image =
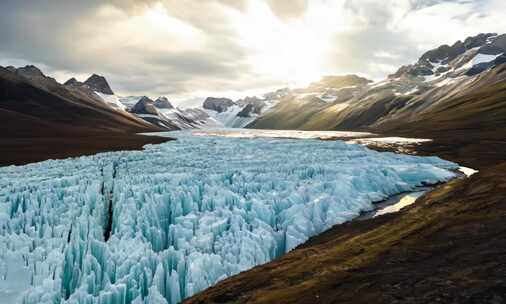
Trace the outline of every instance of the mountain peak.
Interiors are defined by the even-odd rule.
[[[154,101],[150,98],[146,96],[142,96],[139,100],[139,102],[146,103],[153,103]]]
[[[110,87],[107,81],[103,76],[95,74],[93,74],[83,83],[89,86],[92,90],[105,94],[109,95],[113,95],[114,93]]]
[[[14,72],[15,73],[17,69],[13,66],[12,65],[8,66],[7,66],[4,68],[11,72]]]
[[[170,102],[167,97],[163,96],[161,96],[154,101],[154,105],[158,108],[168,109],[172,109],[174,108],[172,104]]]
[[[498,36],[494,33],[483,33],[475,36],[467,37],[463,42],[459,40],[451,46],[444,44],[435,49],[430,50],[422,55],[419,61],[441,62],[446,63],[451,61],[461,54],[468,50],[476,47],[480,47],[484,45],[489,41],[491,37]]]
[[[434,49],[428,51],[423,54],[415,64],[406,65],[399,68],[395,73],[388,76],[390,78],[397,78],[407,76],[415,77],[422,76],[440,75],[448,71],[457,69],[465,64],[477,54],[492,55],[498,55],[506,52],[506,35],[499,36],[495,33],[482,33],[475,36],[467,37],[464,41],[458,40],[451,46],[444,44]]]
[[[204,102],[203,104],[203,108],[206,109],[215,111],[219,113],[227,111],[228,108],[234,105],[235,105],[234,101],[228,98],[207,97]]]
[[[18,73],[23,76],[28,77],[45,77],[45,76],[40,69],[33,65],[26,65],[26,66],[19,68],[16,69],[17,73]]]
[[[138,102],[132,107],[131,111],[132,113],[141,114],[147,114],[158,115],[158,111],[154,105],[154,101],[148,97],[146,96],[141,97]]]
[[[71,78],[64,83],[64,85],[69,86],[79,86],[83,85],[83,83],[78,81],[76,78],[73,77]]]

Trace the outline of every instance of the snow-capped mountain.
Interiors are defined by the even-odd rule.
[[[115,95],[112,95],[106,94],[96,91],[94,92],[106,103],[112,107],[116,109],[125,111],[127,108],[127,106],[120,100],[122,99]]]
[[[210,97],[206,98],[203,104],[203,108],[205,109],[214,111],[220,113],[225,112],[231,107],[235,105],[237,105],[231,99],[227,98],[221,98]]]
[[[265,93],[262,99],[255,96],[242,98],[236,101],[226,98],[220,98],[210,97],[206,98],[202,106],[208,115],[216,122],[223,127],[240,128],[244,127],[257,119],[261,115],[266,112],[286,96],[291,93],[289,89],[281,89],[274,92]]]
[[[106,103],[86,85],[80,88],[70,85],[62,85],[53,78],[44,75],[42,71],[32,65],[23,67],[17,68],[10,66],[5,68],[0,67],[1,102],[0,113],[0,119],[4,124],[4,129],[8,130],[7,135],[12,137],[63,136],[109,132],[130,133],[156,131],[162,130],[125,111],[117,110]]]
[[[464,75],[469,76],[475,75],[493,66],[506,62],[506,34],[502,35],[498,35],[493,33],[479,35],[465,39],[464,42],[460,41],[455,42],[452,46],[444,45],[424,53],[416,63],[411,65],[403,66],[395,73],[388,77],[392,79],[403,77],[415,77],[420,76],[425,77],[425,80],[430,81],[445,77],[451,77],[453,78]]]
[[[479,101],[491,103],[479,107],[470,103],[470,99],[462,99],[479,89],[491,97],[498,96],[499,89],[493,85],[502,82],[506,79],[505,65],[506,61],[506,35],[488,34],[480,34],[455,43],[451,46],[444,45],[424,53],[416,63],[402,67],[382,81],[374,83],[360,78],[348,75],[349,79],[331,87],[332,78],[323,78],[320,82],[313,84],[306,88],[292,90],[292,94],[269,111],[262,114],[247,126],[253,128],[318,130],[364,128],[378,131],[403,130],[420,128],[431,120],[433,125],[444,124],[444,128],[454,128],[464,120],[450,118],[455,109],[455,117],[470,116],[468,121],[491,124],[496,116],[486,113],[497,101],[493,98],[483,98]],[[446,118],[440,117],[443,113]]]
[[[77,87],[82,87],[84,86],[96,92],[107,95],[114,95],[114,93],[110,87],[105,77],[96,74],[92,74],[86,81],[82,82],[78,81],[77,79],[73,77],[66,81],[64,85],[68,86]]]
[[[250,120],[246,118],[237,116],[242,109],[243,108],[234,102],[230,100],[231,103],[224,104],[220,102],[221,98],[214,98],[210,97],[205,100],[203,106],[204,109],[208,114],[211,117],[216,121],[223,127],[242,127],[247,124]],[[219,102],[217,104],[209,102],[211,100],[215,100]]]
[[[162,96],[158,98],[154,101],[145,96],[126,96],[126,97],[115,95],[104,76],[93,74],[85,82],[81,82],[74,78],[67,80],[64,85],[74,89],[88,92],[98,97],[106,105],[116,111],[128,113],[136,116],[148,122],[153,125],[166,130],[172,130],[194,128],[201,127],[207,123],[212,124],[212,122],[207,122],[208,117],[204,117],[202,113],[198,114],[194,111],[186,113],[186,111],[174,107],[166,97]],[[198,121],[192,118],[198,116]]]
[[[167,97],[163,96],[160,97],[159,97],[154,101],[154,105],[159,109],[174,109],[174,107],[170,102]]]
[[[424,53],[416,63],[401,67],[383,81],[373,82],[357,75],[327,76],[305,88],[283,89],[267,93],[260,97],[247,97],[235,101],[227,98],[208,97],[204,100],[201,108],[185,109],[174,107],[167,98],[162,96],[155,100],[142,100],[143,96],[116,96],[104,76],[93,74],[83,82],[71,77],[64,85],[72,94],[79,95],[83,98],[101,102],[110,109],[126,116],[140,118],[153,124],[158,128],[171,129],[209,127],[239,127],[297,129],[329,129],[357,127],[364,128],[392,125],[396,122],[406,122],[417,118],[422,111],[428,111],[440,105],[441,98],[462,95],[470,85],[476,87],[476,83],[485,84],[501,78],[502,72],[494,68],[506,63],[506,36],[488,33],[467,38],[463,41],[458,41],[451,45],[444,45]],[[46,76],[34,66],[27,66],[23,68],[6,67],[7,71],[13,72],[35,83],[41,88],[51,89],[57,81]]]
[[[187,129],[207,127],[218,127],[222,126],[209,116],[206,112],[201,109],[186,109],[184,110],[173,106],[167,98],[163,96],[159,97],[154,101],[147,97],[144,96],[137,99],[137,102],[131,106],[126,106],[126,110],[131,112],[148,121],[156,125],[165,127],[171,129]],[[126,100],[129,104],[137,98],[127,96]],[[120,98],[119,101],[122,102],[125,98]]]

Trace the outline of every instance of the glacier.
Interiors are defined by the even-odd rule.
[[[230,276],[271,260],[291,250],[311,237],[374,208],[373,203],[424,184],[446,181],[456,176],[453,170],[459,165],[434,157],[423,157],[376,152],[362,146],[335,141],[260,138],[248,139],[206,136],[193,136],[188,132],[170,132],[179,140],[157,145],[147,145],[143,151],[120,151],[62,160],[52,160],[21,166],[0,167],[0,298],[7,303],[84,303],[88,304],[143,303],[176,303]]]

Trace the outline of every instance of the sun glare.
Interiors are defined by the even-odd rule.
[[[265,2],[251,0],[245,10],[227,9],[224,13],[223,19],[231,28],[234,41],[244,51],[245,57],[241,63],[249,66],[253,76],[268,82],[282,83],[294,87],[307,85],[326,74],[333,73],[333,67],[328,64],[329,53],[334,42],[333,37],[336,31],[346,26],[345,17],[341,16],[338,1],[331,5],[324,1],[315,0],[300,16],[284,18],[275,15],[271,9]],[[173,52],[193,51],[214,46],[206,37],[205,29],[195,27],[173,16],[166,6],[158,3],[145,10],[142,14],[129,16],[112,6],[104,5],[100,13],[107,20],[115,20],[109,25],[111,35],[104,35],[95,38],[93,45],[106,45],[110,44],[119,45],[148,47],[153,50],[169,50]]]
[[[329,25],[329,18],[322,18],[321,11],[309,11],[302,18],[282,20],[275,16],[265,3],[257,2],[251,2],[247,14],[237,21],[237,28],[244,47],[250,50],[250,63],[255,73],[276,79],[286,80],[292,85],[297,86],[306,85],[322,76],[327,71],[326,60],[331,40],[330,31],[323,29]]]

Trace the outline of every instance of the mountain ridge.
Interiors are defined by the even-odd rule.
[[[0,135],[0,165],[22,165],[28,163],[50,159],[74,157],[109,151],[142,149],[144,145],[164,142],[171,139],[152,136],[137,135],[136,133],[155,132],[164,130],[126,112],[117,110],[109,106],[97,95],[88,89],[85,90],[59,84],[52,78],[45,76],[37,67],[29,66],[17,69],[13,67],[0,68],[0,117],[3,131]]]
[[[389,132],[398,131],[417,120],[434,120],[444,103],[451,99],[458,99],[479,87],[491,86],[504,80],[504,55],[506,49],[500,48],[506,40],[506,35],[488,34],[480,34],[455,43],[451,46],[444,45],[423,54],[416,64],[400,67],[397,72],[380,82],[332,91],[320,89],[313,93],[313,103],[307,102],[307,94],[295,94],[279,103],[269,111],[260,116],[246,127],[252,128],[319,130],[344,130],[357,129],[380,132]],[[454,106],[465,112],[478,114],[483,112],[479,108],[474,109],[455,102]],[[447,123],[447,130],[460,124],[457,115],[455,120]],[[493,55],[480,53],[481,49],[489,50],[493,47]],[[480,124],[491,124],[482,113]],[[428,124],[421,124],[420,128],[429,128]],[[440,60],[437,64],[430,60]],[[459,51],[451,51],[451,47]]]

